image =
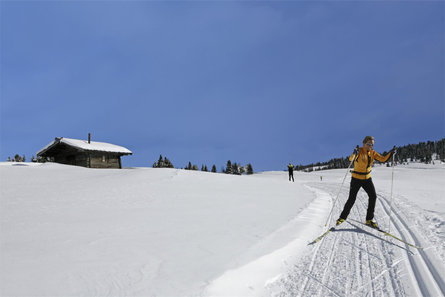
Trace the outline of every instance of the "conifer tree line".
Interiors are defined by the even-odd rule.
[[[153,168],[174,168],[174,167],[170,160],[166,157],[163,158],[161,154],[158,160],[158,161],[153,164]]]
[[[17,154],[13,157],[15,158],[8,157],[7,162],[26,162],[26,157],[25,155],[19,156],[21,155]],[[37,158],[33,156],[31,158],[31,162],[35,162],[44,163],[46,160],[44,158],[38,157]]]
[[[395,156],[395,163],[400,164],[412,162],[420,162],[429,164],[437,160],[445,161],[445,138],[438,141],[421,142],[417,144],[411,144],[399,147],[397,147],[397,153]],[[336,158],[332,159],[327,162],[319,162],[306,165],[299,165],[295,167],[296,170],[310,172],[314,170],[322,170],[331,169],[348,168],[350,163],[349,156],[342,158]],[[385,155],[389,152],[384,151],[381,155]],[[377,159],[375,163],[379,163]]]
[[[250,163],[245,166],[241,166],[243,165],[237,163],[233,163],[229,160],[227,163],[225,168],[223,167],[221,171],[221,173],[237,175],[247,174],[249,175],[254,173],[252,165]],[[188,170],[198,170],[198,167],[195,163],[193,166],[191,162],[189,162],[187,166],[183,169]],[[201,167],[201,171],[208,172],[208,167],[204,163]],[[216,165],[212,165],[211,172],[213,173],[217,173]]]
[[[13,157],[15,158],[8,157],[7,162],[26,162],[26,158],[25,155],[21,156],[18,154],[17,154]],[[34,157],[33,158],[34,160]]]
[[[245,166],[237,163],[233,163],[229,160],[227,163],[225,168],[223,167],[221,173],[238,175],[247,174],[249,175],[254,173],[252,165],[250,163]],[[175,168],[169,159],[160,155],[158,161],[153,164],[153,168]],[[189,170],[193,170],[198,171],[199,169],[198,165],[193,164],[189,161],[187,165],[182,169]],[[209,168],[208,168],[206,164],[201,164],[201,171],[205,172],[209,172]],[[213,173],[217,173],[216,165],[214,163],[210,170]]]
[[[445,162],[445,138],[436,142],[431,141],[425,142],[421,142],[418,144],[412,144],[401,147],[397,149],[397,153],[396,158],[399,163],[406,163],[412,161],[416,161],[424,163],[431,163],[436,160],[440,160]]]
[[[183,169],[187,170],[191,170],[198,171],[198,165],[194,164],[192,165],[191,161],[190,163],[189,161],[188,165]]]
[[[233,163],[229,160],[228,159],[225,170],[224,167],[222,171],[222,172],[227,174],[240,175],[245,174],[243,173],[250,175],[254,173],[252,165],[250,163],[245,166],[242,166],[242,165],[235,162],[236,163]]]

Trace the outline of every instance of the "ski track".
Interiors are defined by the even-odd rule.
[[[391,233],[404,240],[425,248],[418,250],[369,228],[347,221],[325,237],[310,250],[299,262],[292,265],[287,273],[267,286],[272,296],[282,297],[293,296],[369,296],[373,297],[388,296],[445,296],[445,286],[444,263],[433,252],[428,250],[428,241],[420,235],[422,231],[411,225],[410,217],[404,213],[403,206],[398,206],[393,200],[391,215]],[[388,230],[388,221],[390,205],[388,196],[378,192],[375,215],[382,229]],[[368,203],[368,195],[361,189],[350,215],[350,217],[364,222]],[[314,184],[313,187],[329,193],[333,198],[339,186],[332,184]],[[331,223],[332,225],[340,212],[347,198],[337,201]],[[340,197],[348,197],[349,189],[342,189]]]
[[[416,277],[419,288],[424,296],[445,296],[445,284],[444,280],[438,272],[438,270],[432,262],[426,252],[421,248],[415,256],[408,254],[406,256],[410,259],[411,267]],[[403,218],[401,212],[395,212],[391,217],[391,222],[395,227],[401,238],[419,246],[422,245],[415,233],[412,226],[409,226],[406,219]],[[381,195],[379,195],[379,203],[384,212],[389,216],[389,204],[388,199]],[[442,263],[439,261],[434,261],[437,263]]]

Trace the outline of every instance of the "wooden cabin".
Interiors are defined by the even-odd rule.
[[[70,165],[81,166],[89,168],[122,168],[121,156],[128,155],[132,155],[131,151],[124,147],[107,143],[91,141],[91,136],[89,135],[88,140],[82,140],[66,138],[63,137],[57,138],[52,142],[38,152],[37,151],[37,156],[45,160],[58,163]]]

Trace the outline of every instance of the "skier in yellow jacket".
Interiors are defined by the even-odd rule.
[[[337,225],[341,224],[348,216],[355,202],[358,191],[363,187],[369,197],[369,201],[366,218],[366,224],[374,228],[378,228],[377,224],[373,221],[374,215],[374,211],[377,197],[374,185],[371,176],[371,168],[375,159],[382,162],[386,162],[392,154],[396,152],[395,147],[384,157],[372,149],[375,141],[373,136],[366,136],[363,141],[363,148],[357,148],[350,157],[351,163],[354,159],[354,170],[352,171],[352,175],[350,187],[349,197],[337,222]]]

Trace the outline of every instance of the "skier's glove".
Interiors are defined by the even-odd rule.
[[[353,154],[356,155],[359,153],[359,147],[358,144],[354,150]]]

